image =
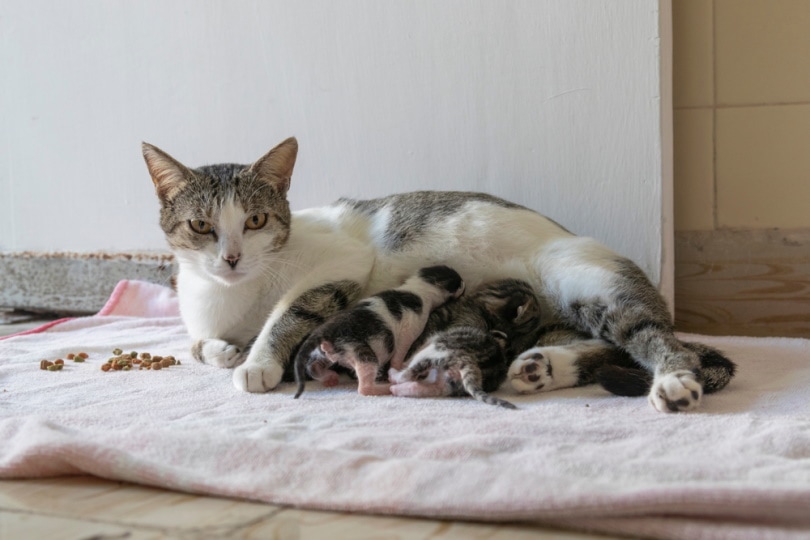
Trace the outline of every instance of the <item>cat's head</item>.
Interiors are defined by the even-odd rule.
[[[190,169],[156,147],[143,142],[143,154],[161,204],[160,223],[168,242],[179,261],[223,284],[233,284],[268,272],[273,253],[283,247],[289,236],[291,215],[286,195],[289,187],[298,149],[296,138],[288,138],[251,165],[221,164]]]

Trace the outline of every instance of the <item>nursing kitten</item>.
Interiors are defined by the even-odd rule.
[[[354,307],[333,316],[313,331],[300,348],[295,360],[295,375],[298,387],[295,399],[300,396],[305,386],[305,369],[314,378],[321,380],[328,386],[336,384],[337,373],[328,369],[335,363],[354,370],[358,379],[358,392],[363,395],[385,395],[390,393],[388,383],[377,383],[376,379],[380,366],[389,363],[395,369],[401,369],[406,354],[414,341],[422,332],[432,310],[448,301],[461,295],[464,290],[464,282],[456,271],[446,266],[435,266],[420,269],[417,274],[398,288],[381,292],[360,302]]]
[[[497,389],[506,378],[508,362],[504,353],[508,337],[500,331],[487,332],[475,327],[461,326],[451,328],[431,336],[426,346],[415,355],[404,370],[398,371],[392,368],[389,372],[391,384],[390,391],[394,396],[409,397],[470,396],[484,403],[511,409],[517,409],[511,402],[487,394]]]
[[[189,169],[153,145],[143,144],[143,153],[161,205],[160,223],[179,265],[177,283],[181,314],[194,344],[192,350],[197,359],[211,365],[234,368],[233,381],[238,390],[264,393],[278,386],[298,344],[324,320],[364,296],[395,287],[420,268],[441,262],[457,270],[472,290],[483,283],[508,277],[528,281],[542,303],[543,324],[561,323],[624,350],[653,377],[649,398],[653,407],[662,412],[694,410],[704,394],[700,371],[701,353],[678,341],[666,303],[637,265],[589,238],[578,237],[530,209],[483,193],[414,191],[366,201],[342,199],[326,207],[290,212],[287,195],[297,155],[297,141],[288,138],[251,165],[222,164]]]
[[[535,340],[540,319],[539,303],[529,284],[520,280],[506,279],[489,283],[464,297],[446,304],[432,313],[420,338],[411,349],[407,367],[403,370],[391,369],[389,373],[392,394],[405,397],[471,396],[483,402],[508,408],[515,408],[512,403],[486,394],[497,389],[506,378],[510,358]]]

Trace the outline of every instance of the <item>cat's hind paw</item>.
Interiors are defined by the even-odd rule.
[[[281,381],[285,369],[280,364],[274,363],[262,364],[248,361],[234,369],[233,380],[234,386],[241,391],[255,393],[264,393],[274,389]]]
[[[692,371],[683,370],[673,372],[658,376],[654,378],[649,396],[649,400],[653,407],[660,412],[683,412],[692,410],[699,406],[703,392],[702,386]]]
[[[511,364],[508,373],[508,379],[513,389],[520,393],[533,393],[552,389],[553,377],[552,365],[550,359],[541,352],[540,348],[536,347],[524,352]]]
[[[244,361],[244,357],[238,347],[220,339],[203,339],[196,341],[192,348],[192,356],[200,362],[206,364],[224,368],[231,368]]]

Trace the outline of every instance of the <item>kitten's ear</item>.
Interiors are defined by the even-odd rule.
[[[533,318],[537,318],[539,315],[539,308],[536,299],[531,296],[527,296],[524,303],[517,307],[516,314],[513,322],[517,324],[521,324]]]
[[[142,152],[154,184],[158,195],[161,201],[166,201],[171,199],[186,183],[186,176],[190,174],[189,170],[179,162],[163,151],[156,147],[144,142],[142,145]]]
[[[289,187],[297,155],[298,147],[297,141],[294,137],[290,137],[282,142],[257,161],[251,166],[251,170],[256,173],[259,178],[275,186],[285,195]]]

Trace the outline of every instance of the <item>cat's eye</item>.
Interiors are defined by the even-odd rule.
[[[248,218],[245,222],[245,227],[248,229],[253,229],[253,230],[262,228],[266,224],[268,215],[265,213],[261,214],[256,214]]]
[[[209,234],[213,232],[213,228],[211,224],[203,220],[196,219],[192,220],[189,220],[189,225],[193,231],[199,234]]]

